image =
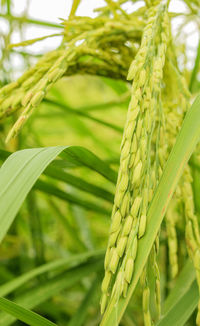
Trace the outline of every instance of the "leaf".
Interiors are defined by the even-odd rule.
[[[96,293],[99,283],[99,278],[97,277],[92,284],[85,296],[79,307],[76,312],[71,319],[68,324],[68,326],[79,326],[83,325],[85,319],[87,315],[88,309]]]
[[[117,180],[117,173],[108,166],[105,162],[101,160],[95,155],[90,151],[82,147],[78,146],[69,146],[65,152],[64,150],[62,154],[61,152],[61,157],[65,159],[68,162],[81,165],[89,168],[97,172],[103,176],[107,179],[115,184]]]
[[[103,262],[102,258],[98,257],[90,260],[86,263],[84,263],[52,278],[45,282],[43,284],[28,291],[24,294],[16,298],[15,303],[20,305],[27,309],[32,309],[47,300],[61,291],[68,289],[85,277],[103,268]],[[8,326],[13,323],[17,319],[4,313],[0,313],[0,326]]]
[[[101,78],[104,82],[106,84],[118,94],[120,95],[128,91],[128,83],[121,80],[117,80],[110,78],[106,77],[102,77],[101,75]]]
[[[131,298],[137,284],[150,252],[161,224],[167,208],[179,179],[183,172],[184,168],[195,148],[195,147],[199,140],[200,136],[200,116],[199,112],[200,108],[200,96],[198,96],[189,110],[186,115],[181,129],[179,133],[175,144],[170,154],[160,181],[155,192],[147,214],[147,228],[144,237],[139,242],[137,255],[135,263],[135,268],[132,280],[128,289],[127,298],[120,298],[117,305],[113,299],[111,299],[102,319],[101,326],[113,326],[118,324]]]
[[[198,303],[199,296],[198,287],[196,282],[195,280],[185,294],[176,302],[176,303],[166,314],[160,321],[157,325],[158,326],[166,326],[170,325],[183,326],[191,315],[195,309]]]
[[[113,203],[114,198],[113,194],[106,190],[102,188],[92,184],[78,177],[76,177],[58,168],[52,166],[48,166],[44,173],[44,174],[61,181],[69,184],[77,188],[92,194],[95,196],[99,197]]]
[[[72,215],[75,221],[76,221],[77,229],[79,236],[86,249],[91,250],[95,248],[93,236],[92,231],[90,227],[89,222],[86,215],[84,210],[82,208],[73,205],[71,208]]]
[[[197,305],[199,296],[198,292],[198,288],[195,279],[196,277],[194,268],[191,260],[188,259],[176,282],[174,287],[167,298],[164,303],[164,315],[161,319],[156,325],[159,326],[176,325],[181,326],[185,325],[186,322],[193,312]]]
[[[89,210],[97,212],[105,215],[109,215],[110,214],[110,210],[108,210],[102,206],[101,206],[97,204],[81,198],[63,191],[58,188],[55,186],[41,180],[38,180],[35,185],[34,188],[39,190],[43,192],[57,197],[60,199],[67,201],[71,203],[85,208]]]
[[[0,296],[0,309],[1,309],[20,320],[26,323],[31,326],[56,326],[56,324],[37,314],[20,306],[15,303],[4,298],[1,298]]]
[[[28,149],[19,151],[9,156],[0,169],[0,242],[3,239],[14,219],[28,193],[31,189],[38,178],[45,169],[58,155],[62,153],[62,155],[66,161],[70,161],[79,162],[83,165],[92,169],[106,177],[110,180],[114,180],[115,176],[114,171],[107,166],[108,165],[99,159],[99,158],[89,151],[83,148],[74,146],[70,147],[64,146],[59,146],[55,147]]]
[[[41,275],[48,272],[55,271],[55,270],[62,271],[63,269],[67,269],[66,270],[81,264],[81,263],[85,262],[91,258],[101,258],[102,255],[104,251],[100,250],[94,250],[96,251],[91,251],[67,257],[68,258],[63,258],[47,263],[36,268],[24,274],[19,276],[8,282],[0,286],[0,296],[5,296],[11,293],[23,285],[37,276]]]
[[[68,168],[84,166],[98,173],[110,181],[115,184],[117,180],[117,173],[112,169],[111,169],[106,161],[103,161],[90,151],[80,146],[66,146],[64,147],[68,149],[64,152],[61,152],[60,156],[64,158],[63,160],[56,160],[52,162],[47,166],[49,167],[64,168]],[[4,160],[9,157],[13,153],[0,149],[0,160]]]
[[[87,192],[113,203],[114,197],[114,195],[110,192],[98,186],[92,184],[82,179],[71,174],[66,172],[58,166],[59,166],[58,162],[51,162],[48,167],[45,169],[44,174],[48,176],[58,180],[69,184],[79,189]],[[0,149],[0,159],[4,160],[9,157],[12,153],[5,151]]]
[[[77,252],[81,252],[86,250],[86,248],[79,234],[76,229],[76,228],[73,227],[61,210],[57,203],[55,203],[55,201],[50,198],[48,198],[48,201],[49,207],[51,210],[51,214],[54,214],[54,217],[57,218],[64,228],[66,238],[68,239],[68,246],[69,250],[71,247],[72,252],[76,251]],[[92,248],[87,248],[88,249],[94,249]]]
[[[120,133],[122,133],[124,129],[118,126],[108,122],[92,116],[89,114],[81,110],[77,109],[73,109],[66,105],[61,103],[56,102],[52,100],[43,99],[43,103],[48,103],[46,104],[51,105],[59,107],[59,108],[68,112],[72,114],[78,115],[90,120],[91,120],[100,124],[104,126],[114,130]]]
[[[197,214],[200,214],[200,202],[199,198],[200,188],[200,167],[198,163],[196,162],[195,162],[194,158],[193,158],[190,163],[190,165],[192,168],[192,173],[193,181],[192,185],[193,189],[194,202],[195,206],[195,210]]]
[[[188,260],[176,281],[174,288],[172,289],[164,303],[164,314],[166,314],[181,298],[181,297],[185,295],[190,288],[196,277],[195,272],[192,261],[189,258]]]
[[[197,50],[195,62],[191,75],[191,77],[189,85],[189,89],[192,93],[193,91],[193,89],[195,85],[196,80],[197,81],[196,79],[199,67],[200,57],[200,42],[199,42]]]

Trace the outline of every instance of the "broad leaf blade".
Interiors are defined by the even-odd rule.
[[[115,177],[114,171],[110,169],[106,163],[102,161],[95,155],[89,151],[81,147],[77,147],[57,146],[58,147],[53,147],[30,149],[19,151],[8,157],[8,158],[2,166],[0,170],[0,240],[1,242],[9,228],[26,196],[36,181],[48,165],[60,154],[64,155],[65,160],[79,161],[83,165],[92,169],[106,177],[110,180],[114,181]]]

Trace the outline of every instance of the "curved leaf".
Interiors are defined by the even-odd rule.
[[[58,180],[69,184],[81,190],[85,191],[112,203],[114,199],[114,195],[110,192],[100,187],[86,181],[65,171],[59,167],[58,161],[50,163],[48,167],[45,169],[44,174],[48,176]],[[12,153],[0,149],[0,159],[4,160],[9,157]],[[113,179],[115,180],[115,176]],[[112,172],[113,174],[113,169]]]
[[[44,173],[44,174],[51,177],[61,181],[69,184],[77,188],[92,194],[96,196],[106,200],[112,203],[114,199],[114,195],[108,191],[102,188],[92,184],[80,178],[66,172],[61,169],[52,166],[48,166]]]
[[[91,152],[81,147],[71,146],[73,147],[63,146],[58,146],[54,147],[40,148],[21,150],[9,156],[0,169],[0,242],[3,239],[14,219],[20,207],[28,193],[31,189],[38,178],[45,169],[58,155],[62,153],[62,157],[67,161],[79,162],[83,165],[92,169],[106,177],[110,180],[114,181],[115,177],[115,172],[104,162]]]
[[[13,302],[4,298],[0,298],[0,309],[1,309],[9,314],[26,323],[31,326],[56,326],[56,324],[37,314],[20,306]]]
[[[110,128],[120,133],[122,133],[124,129],[118,126],[108,122],[92,116],[86,112],[83,111],[78,109],[73,109],[68,106],[64,104],[58,103],[54,101],[46,99],[42,101],[47,104],[50,105],[57,106],[63,110],[64,110],[72,114],[78,115],[90,120],[91,120],[109,128]]]
[[[99,285],[99,279],[100,278],[96,277],[88,291],[85,296],[79,307],[76,312],[72,317],[68,324],[68,326],[82,326],[84,322],[88,312],[88,310],[93,301]]]
[[[101,214],[104,214],[109,215],[111,211],[105,208],[104,207],[92,202],[73,195],[69,193],[63,191],[53,185],[48,183],[41,180],[38,180],[35,185],[34,188],[39,190],[43,192],[57,197],[60,199],[65,200],[75,205],[77,205],[85,208],[89,210],[97,212]]]
[[[164,303],[164,314],[161,319],[156,325],[161,326],[174,325],[183,326],[191,315],[196,307],[198,302],[198,290],[197,285],[195,281],[196,275],[192,262],[189,258],[175,283],[175,284]]]
[[[197,281],[193,282],[191,286],[169,311],[166,314],[160,321],[157,325],[158,326],[167,326],[169,325],[184,326],[188,319],[191,315],[195,309],[198,303],[199,296],[198,287],[196,282]]]
[[[101,258],[104,251],[100,250],[94,250],[96,251],[91,251],[80,254],[78,254],[64,258],[58,259],[54,261],[44,264],[24,274],[19,276],[12,280],[0,286],[0,296],[6,296],[37,276],[41,275],[48,272],[57,270],[60,271],[64,269],[66,269],[66,270],[81,264],[81,263],[85,262],[91,258],[99,257]]]
[[[172,289],[164,303],[164,314],[166,314],[177,302],[177,301],[181,299],[181,297],[185,295],[185,294],[190,288],[193,282],[195,281],[196,275],[192,261],[189,258],[188,260],[180,274],[176,281],[174,288]]]
[[[27,309],[32,309],[53,296],[62,291],[68,289],[85,277],[93,273],[102,269],[103,267],[103,262],[102,258],[98,257],[89,261],[71,269],[48,280],[40,285],[21,295],[16,298],[15,303],[20,305]],[[13,323],[16,319],[15,317],[7,315],[5,312],[0,315],[0,326],[8,326]]]

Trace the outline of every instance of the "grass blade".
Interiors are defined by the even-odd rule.
[[[115,173],[107,165],[91,152],[81,147],[77,147],[57,146],[58,147],[53,147],[30,149],[19,151],[9,156],[0,169],[0,184],[1,188],[0,195],[0,242],[3,239],[14,219],[29,191],[30,191],[34,184],[45,169],[61,152],[65,160],[69,161],[78,162],[87,167],[91,168],[111,180],[115,177]]]
[[[26,309],[15,303],[4,298],[0,298],[0,309],[1,309],[9,314],[26,323],[31,326],[56,326],[56,324],[37,314],[36,313]]]
[[[73,316],[68,324],[68,326],[82,326],[87,315],[87,310],[90,305],[91,304],[94,297],[99,284],[99,278],[97,277],[92,284],[88,292],[87,292],[85,297],[81,303],[81,305]]]
[[[196,277],[194,268],[191,260],[188,259],[176,282],[174,287],[167,298],[164,303],[164,308],[163,310],[164,314],[160,321],[155,325],[159,326],[174,325],[183,326],[189,318],[193,312],[197,305],[198,301],[198,290],[197,285],[195,279]]]
[[[66,172],[60,167],[56,165],[57,162],[53,161],[55,162],[50,163],[48,167],[45,169],[44,174],[48,176],[58,180],[69,184],[79,189],[92,194],[96,196],[106,200],[112,203],[114,199],[114,195],[110,192],[100,187],[90,183],[82,179],[71,174]],[[6,151],[0,149],[0,159],[4,161],[6,159],[13,153]],[[100,175],[101,174],[101,170],[99,170]],[[111,170],[113,175],[113,170],[110,169]],[[110,168],[107,166],[108,170]],[[115,180],[115,176],[113,179]]]
[[[186,322],[195,309],[198,303],[199,296],[197,283],[194,281],[188,290],[177,302],[166,314],[160,321],[157,325],[158,326],[165,326],[172,325],[181,326],[185,325]]]
[[[180,274],[176,281],[174,288],[172,289],[164,303],[164,314],[166,314],[177,302],[177,301],[181,299],[181,297],[185,295],[190,288],[196,277],[195,272],[192,261],[189,258],[188,260]]]
[[[191,77],[189,85],[189,89],[192,93],[195,84],[196,78],[198,71],[199,67],[200,55],[200,41],[198,45],[197,51],[194,67],[192,71]]]
[[[65,269],[67,269],[66,270],[81,264],[91,258],[95,258],[102,257],[103,251],[101,250],[97,250],[93,251],[90,251],[85,253],[79,254],[74,255],[66,258],[62,258],[45,264],[38,267],[6,283],[0,286],[0,296],[5,296],[11,293],[37,276],[41,275],[48,272],[56,271],[61,271]]]
[[[100,119],[92,116],[89,114],[81,110],[75,109],[73,109],[64,104],[58,103],[54,101],[45,99],[45,100],[42,101],[50,105],[56,106],[72,114],[78,115],[90,120],[91,120],[100,124],[104,126],[114,130],[120,133],[122,133],[124,129],[118,126]]]
[[[114,198],[113,194],[106,190],[102,188],[92,184],[80,178],[66,172],[58,168],[52,166],[48,166],[44,173],[44,174],[61,181],[69,184],[79,189],[87,192],[92,194],[97,197],[99,197],[113,203]]]
[[[110,211],[105,208],[104,207],[92,202],[81,198],[63,191],[58,188],[57,187],[46,182],[41,180],[38,180],[35,185],[34,188],[39,190],[43,192],[54,196],[59,198],[60,199],[67,201],[75,205],[83,207],[89,210],[97,212],[101,214],[104,214],[109,215],[110,213]]]
[[[97,271],[101,270],[103,266],[103,259],[99,257],[95,259],[92,259],[88,262],[80,265],[54,277],[45,282],[41,285],[16,298],[15,303],[20,305],[27,309],[32,309],[47,300],[61,291],[65,289],[65,290],[71,287],[85,277]],[[2,312],[0,315],[0,326],[8,326],[13,323],[17,319]]]

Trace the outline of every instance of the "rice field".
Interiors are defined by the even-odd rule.
[[[200,84],[199,79],[200,65],[200,45],[188,43],[189,37],[194,43],[195,35],[199,38],[200,26],[199,16],[200,4],[198,0],[130,0],[105,0],[103,6],[94,0],[94,14],[79,15],[81,6],[89,7],[89,0],[73,0],[68,14],[57,23],[30,17],[31,2],[27,1],[22,16],[14,14],[19,2],[15,0],[1,0],[0,24],[8,26],[1,31],[0,64],[1,68],[0,85],[0,258],[0,326],[66,326],[200,326],[200,124]],[[30,26],[40,26],[42,36],[25,37]],[[32,48],[48,40],[52,48],[45,48],[37,53]],[[42,34],[42,27],[51,29],[52,33]],[[54,44],[55,37],[60,41],[58,46]]]

